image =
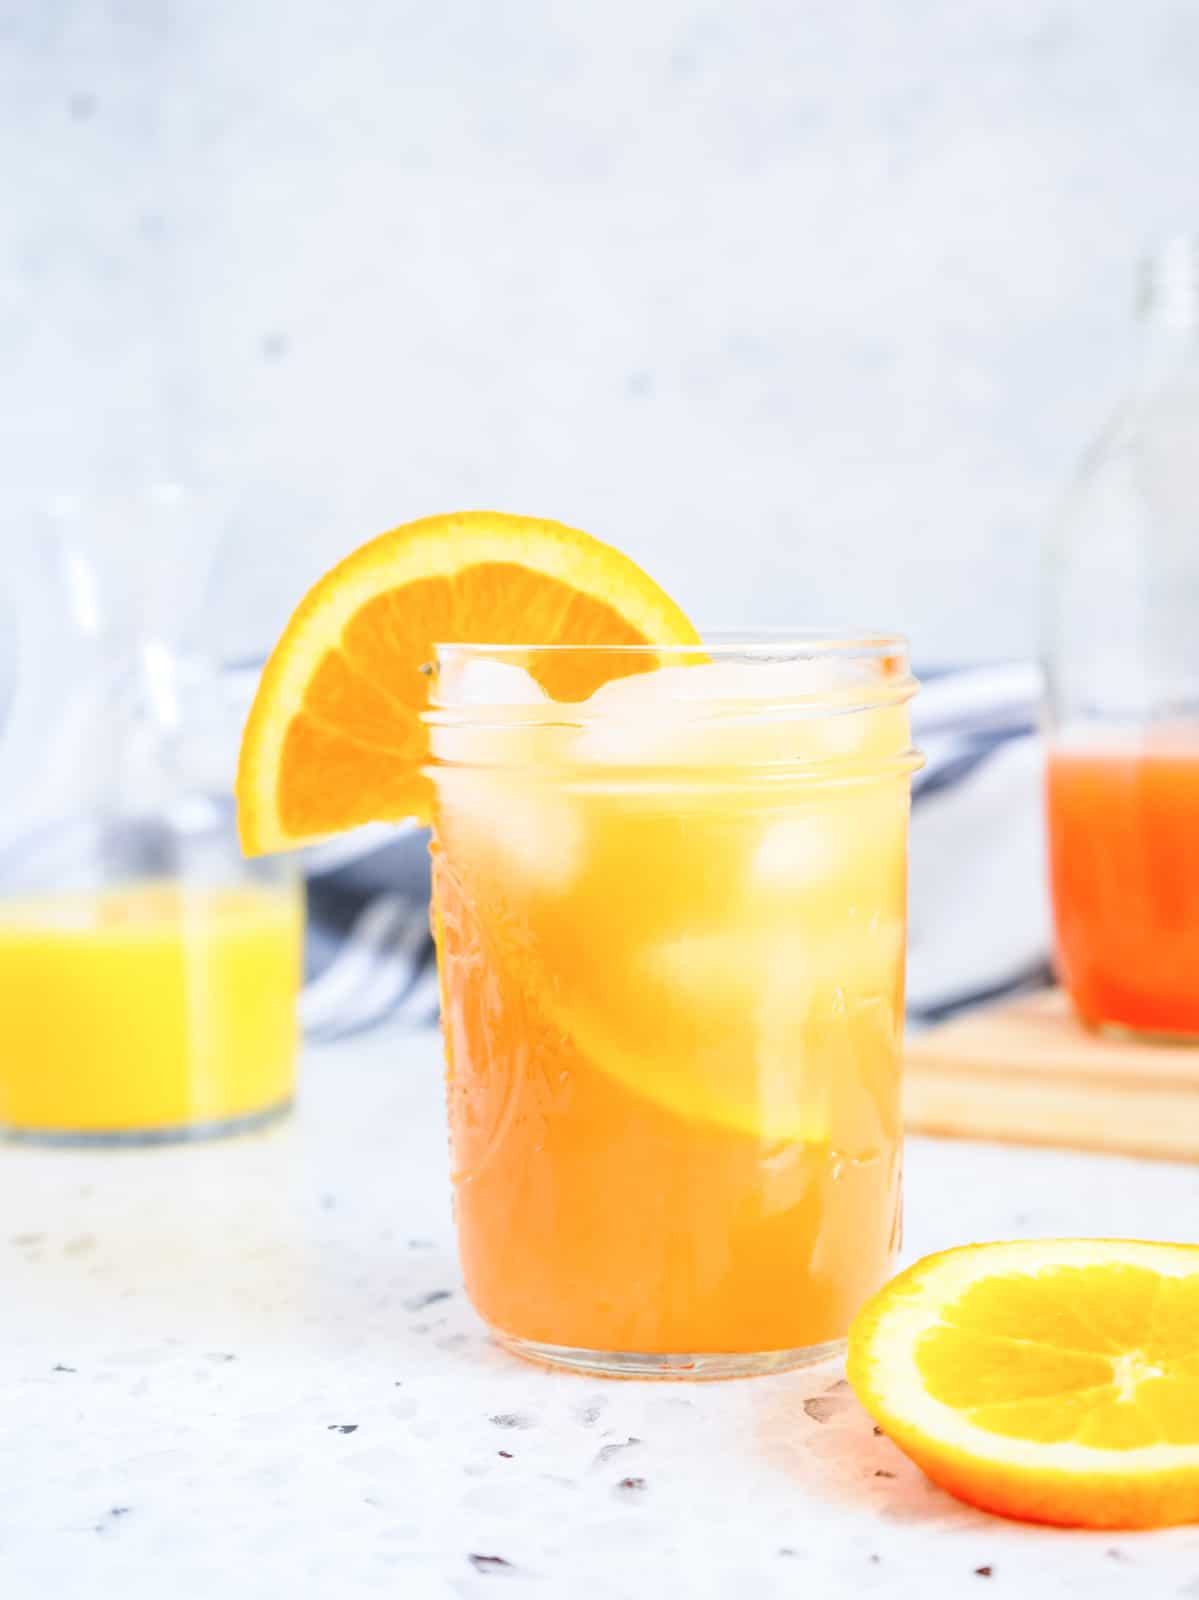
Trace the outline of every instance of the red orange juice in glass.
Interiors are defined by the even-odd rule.
[[[1086,1023],[1153,1035],[1199,1038],[1199,732],[1147,732],[1134,740],[1054,749],[1049,758],[1047,789],[1050,865],[1060,970],[1079,1015]]]

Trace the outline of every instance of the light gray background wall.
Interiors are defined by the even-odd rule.
[[[0,125],[4,141],[0,305],[5,542],[25,537],[27,506],[56,490],[171,471],[207,484],[225,545],[210,623],[225,648],[251,648],[326,559],[372,531],[430,510],[485,504],[557,516],[625,544],[702,620],[738,624],[853,618],[908,628],[923,660],[1027,653],[1035,644],[1036,540],[1069,464],[1115,394],[1130,349],[1130,271],[1146,238],[1199,220],[1199,7],[1190,0],[521,0],[0,0]]]

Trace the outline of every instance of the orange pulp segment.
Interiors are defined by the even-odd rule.
[[[964,1500],[998,1514],[1040,1522],[1089,1527],[1143,1527],[1199,1520],[1199,1246],[1121,1240],[1059,1239],[968,1246],[928,1257],[891,1281],[859,1312],[849,1335],[848,1378],[867,1411],[930,1478]]]
[[[432,517],[393,529],[359,548],[317,582],[293,613],[267,664],[244,732],[236,788],[241,845],[248,855],[294,847],[369,821],[430,817],[430,792],[422,769],[427,756],[427,669],[437,643],[627,646],[698,643],[694,629],[671,599],[628,557],[587,535],[554,522],[482,511]],[[544,689],[559,700],[582,700],[615,671],[611,658],[586,651],[554,658],[538,670]],[[634,649],[620,659],[621,671],[638,671],[654,663]]]

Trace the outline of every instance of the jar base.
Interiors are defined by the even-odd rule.
[[[675,1380],[713,1380],[770,1375],[838,1359],[845,1354],[846,1342],[844,1338],[813,1346],[755,1352],[718,1352],[679,1354],[598,1351],[528,1340],[491,1328],[492,1337],[504,1348],[528,1361],[589,1375],[608,1378]]]
[[[253,1133],[285,1117],[293,1108],[294,1100],[289,1098],[260,1110],[231,1117],[146,1129],[104,1129],[82,1130],[21,1127],[0,1122],[0,1142],[76,1149],[138,1147],[198,1142]]]

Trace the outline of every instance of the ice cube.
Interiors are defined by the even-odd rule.
[[[796,808],[768,825],[754,851],[751,863],[751,880],[757,888],[790,894],[807,889],[827,890],[853,905],[872,906],[887,902],[896,894],[895,884],[901,880],[905,862],[908,798],[905,782],[837,784],[821,791],[824,798]]]
[[[612,764],[744,765],[832,759],[882,751],[889,738],[896,749],[904,744],[892,724],[881,725],[877,718],[905,717],[904,712],[860,710],[861,700],[876,687],[863,681],[859,663],[816,656],[779,661],[725,661],[662,669],[609,681],[598,689],[584,707],[584,725],[578,748],[579,758]]]
[[[561,712],[532,676],[518,664],[477,657],[454,665],[437,686],[447,720],[430,726],[430,743],[434,759],[461,770],[443,770],[439,776],[441,824],[447,846],[468,873],[500,869],[515,897],[528,890],[559,891],[574,879],[582,851],[582,828],[571,800],[557,792],[545,771],[565,762],[572,731],[554,721]]]
[[[438,682],[438,698],[443,704],[451,706],[486,706],[500,707],[545,705],[550,699],[531,675],[519,664],[486,657],[459,659],[452,659],[440,672]]]
[[[587,714],[608,715],[694,702],[784,702],[819,697],[848,687],[854,680],[845,662],[819,657],[782,660],[700,662],[690,666],[669,667],[610,680],[594,692],[587,704]]]
[[[815,920],[809,928],[735,927],[684,934],[658,944],[646,953],[652,970],[679,992],[688,1006],[714,1016],[734,1014],[737,1007],[759,1010],[767,997],[771,1006],[789,1004],[801,1014],[813,992],[838,990],[860,998],[890,991],[902,956],[905,932],[902,917],[879,915],[850,928],[819,925]]]
[[[646,951],[649,969],[663,985],[662,1008],[698,1020],[716,1047],[712,1065],[730,1060],[725,1082],[702,1083],[710,1110],[738,1123],[751,1122],[766,1136],[818,1142],[830,1138],[838,1105],[848,1091],[838,1083],[846,1049],[854,1050],[862,1008],[880,1008],[885,1016],[891,1001],[902,953],[902,923],[894,920],[851,932],[820,928],[776,930],[743,927],[683,934]],[[724,1058],[718,1043],[736,1037],[737,1055]]]
[[[600,686],[582,708],[584,723],[576,746],[580,760],[629,765],[670,761],[672,752],[667,742],[687,721],[687,713],[679,714],[680,701],[687,701],[686,680],[700,668],[676,667],[634,674],[614,679]]]
[[[440,707],[430,725],[430,749],[436,760],[480,767],[528,767],[566,759],[569,745],[568,729],[557,721],[562,711],[523,667],[486,657],[451,663],[437,684]]]
[[[769,826],[753,854],[751,875],[757,881],[777,886],[796,887],[838,875],[853,857],[854,830],[825,810],[791,816]]]
[[[520,903],[530,891],[556,893],[566,890],[577,876],[584,854],[585,833],[577,806],[537,777],[523,779],[508,772],[461,772],[443,774],[439,782],[440,798],[438,829],[443,847],[468,884],[481,884],[499,875],[510,902]]]

